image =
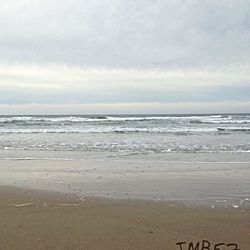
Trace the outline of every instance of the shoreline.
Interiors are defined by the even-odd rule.
[[[216,208],[212,208],[201,206],[190,206],[172,202],[156,202],[141,200],[123,200],[86,197],[81,199],[73,195],[54,192],[32,190],[5,186],[0,186],[0,249],[100,249],[160,249],[177,250],[181,248],[175,244],[183,241],[196,243],[207,239],[212,246],[219,242],[230,243],[237,243],[241,250],[247,250],[250,245],[250,209]]]
[[[146,155],[142,157],[133,155],[124,157],[119,156],[109,157],[88,153],[86,157],[80,152],[21,152],[6,151],[8,152],[0,152],[0,181],[1,185],[13,186],[50,191],[58,191],[64,193],[70,193],[85,196],[124,199],[160,201],[169,201],[184,202],[190,205],[195,204],[195,205],[202,204],[210,206],[219,206],[230,207],[235,206],[250,205],[250,184],[249,180],[250,172],[250,154],[209,154],[188,154],[190,153]],[[64,160],[59,157],[67,157],[73,155],[76,157],[82,157],[72,160]],[[26,159],[27,155],[30,157],[40,156],[45,158],[36,160],[30,159]],[[58,158],[52,160],[48,157],[58,156]],[[22,160],[17,160],[15,156],[21,157]],[[8,161],[5,157],[9,157]]]

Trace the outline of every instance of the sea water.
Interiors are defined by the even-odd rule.
[[[113,115],[91,116],[70,115],[66,116],[0,116],[0,150],[59,151],[67,151],[90,152],[94,153],[101,152],[108,155],[112,152],[127,154],[150,154],[176,152],[250,152],[250,114],[208,114],[206,115]]]

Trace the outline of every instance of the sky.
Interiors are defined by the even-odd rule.
[[[165,113],[199,113],[250,112],[250,0],[98,0],[0,0],[0,115],[27,114],[88,114]]]

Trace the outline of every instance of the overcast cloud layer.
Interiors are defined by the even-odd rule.
[[[0,0],[0,114],[27,113],[131,113],[149,113],[236,112],[250,112],[250,67],[249,63],[250,53],[250,0],[186,0],[137,0],[132,1],[118,0],[76,0],[72,1],[64,0],[14,0],[6,1]]]

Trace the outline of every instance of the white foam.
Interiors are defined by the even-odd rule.
[[[241,132],[245,132],[250,131],[250,127],[219,127],[216,129],[223,131],[230,131],[234,132],[232,131]]]
[[[0,134],[21,134],[44,133],[116,133],[135,133],[139,132],[144,133],[199,133],[203,132],[207,133],[211,132],[215,132],[218,130],[215,128],[189,128],[181,127],[177,128],[161,127],[134,127],[114,126],[84,127],[68,127],[60,126],[62,127],[54,128],[0,128]]]

